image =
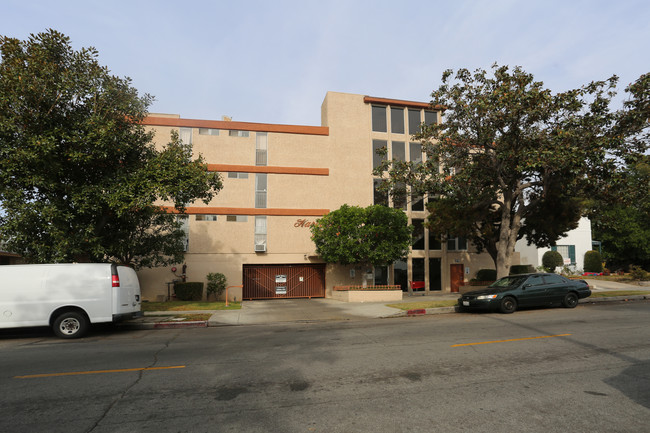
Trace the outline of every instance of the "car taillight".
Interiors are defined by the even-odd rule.
[[[112,287],[120,287],[120,284],[119,277],[117,274],[113,274],[112,277]]]

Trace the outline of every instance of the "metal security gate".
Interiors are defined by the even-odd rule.
[[[243,300],[283,298],[302,298],[325,297],[325,264],[297,264],[293,265],[243,265]]]

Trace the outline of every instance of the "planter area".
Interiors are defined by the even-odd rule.
[[[344,302],[384,302],[401,301],[403,293],[399,285],[383,285],[381,286],[369,286],[365,287],[361,286],[334,286],[332,298]]]

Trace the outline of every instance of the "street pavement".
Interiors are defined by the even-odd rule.
[[[147,312],[144,317],[124,323],[124,326],[141,329],[228,326],[237,325],[259,325],[283,323],[304,323],[324,321],[348,321],[416,315],[454,313],[455,307],[402,310],[386,306],[395,303],[408,303],[450,300],[456,300],[460,294],[445,292],[425,295],[416,293],[411,296],[405,293],[402,301],[390,302],[349,303],[327,298],[311,299],[279,299],[252,301],[244,301],[240,310],[197,311],[185,311],[181,314],[212,314],[208,321],[175,321],[169,318],[179,314],[179,312]],[[593,291],[647,291],[649,295],[643,295],[597,298],[591,297],[578,301],[583,304],[643,299],[650,299],[650,286],[628,284],[601,280],[586,279]]]

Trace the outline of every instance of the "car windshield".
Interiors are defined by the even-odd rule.
[[[508,276],[510,277],[505,277],[491,284],[489,287],[507,287],[516,286],[522,283],[527,277],[515,276]]]

